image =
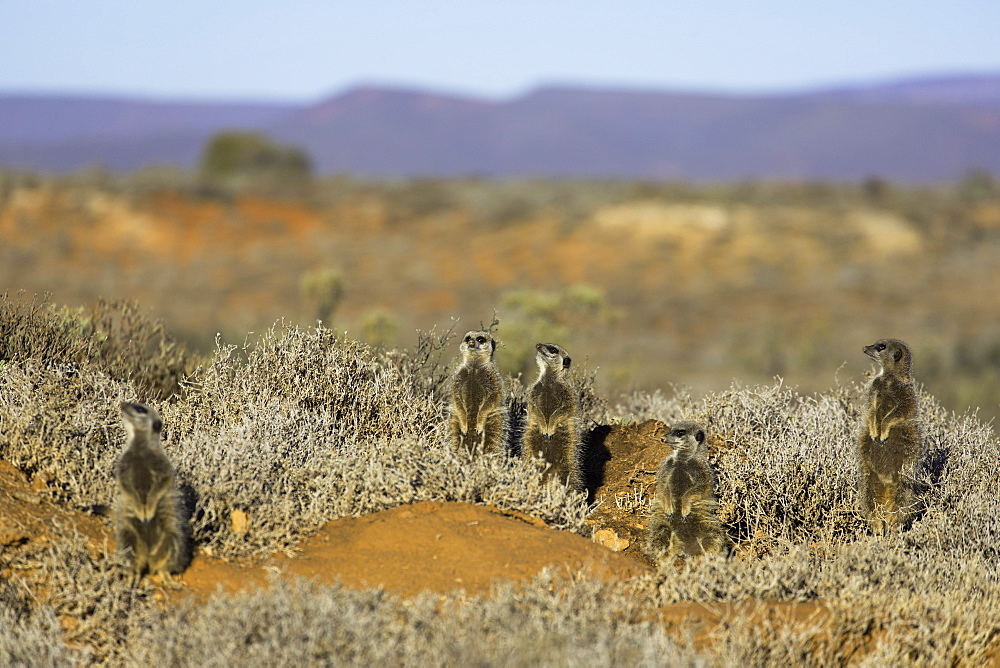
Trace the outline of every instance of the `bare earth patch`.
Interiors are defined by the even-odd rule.
[[[88,550],[94,555],[102,551],[105,543],[113,544],[112,531],[100,518],[81,512],[65,509],[53,503],[44,493],[45,483],[38,477],[30,484],[21,471],[4,461],[0,461],[0,554],[15,550],[30,543],[40,547],[50,541],[54,530],[58,526],[73,528],[82,536],[86,538]]]
[[[601,426],[591,431],[591,455],[607,460],[596,474],[597,486],[592,498],[598,505],[587,521],[597,530],[594,539],[650,567],[655,566],[643,551],[648,515],[649,502],[655,493],[655,475],[658,465],[672,449],[661,440],[667,429],[662,421],[648,420],[638,424]],[[604,453],[603,457],[595,455],[595,451]]]
[[[491,586],[506,581],[526,582],[547,567],[562,575],[619,580],[655,572],[642,550],[647,504],[655,489],[653,481],[657,464],[670,450],[661,440],[666,425],[654,419],[643,423],[598,428],[598,444],[606,448],[602,483],[594,495],[601,504],[589,520],[596,530],[595,541],[546,527],[539,519],[493,507],[450,502],[421,502],[355,518],[344,518],[329,522],[299,544],[293,557],[278,553],[262,562],[229,562],[199,553],[179,579],[184,585],[180,592],[162,590],[156,598],[174,603],[190,598],[206,602],[216,592],[253,591],[279,579],[307,578],[359,589],[379,588],[408,598],[427,590],[440,593],[463,589],[469,596],[489,593]],[[64,508],[47,500],[41,481],[29,482],[20,470],[0,461],[0,547],[5,553],[50,542],[58,527],[71,527],[85,537],[94,559],[115,548],[111,519]],[[751,617],[775,629],[820,625],[830,617],[822,602],[796,603],[749,600],[736,603],[679,603],[651,611],[673,635],[692,637],[699,648],[712,644],[715,633],[737,618]],[[15,573],[31,582],[44,573]],[[44,586],[34,589],[44,595]]]
[[[578,535],[547,528],[527,517],[489,507],[458,503],[422,502],[356,518],[344,518],[330,522],[301,543],[294,558],[276,554],[261,564],[241,566],[199,555],[182,577],[185,592],[206,597],[221,587],[228,592],[264,585],[269,574],[281,577],[305,576],[326,583],[340,582],[349,587],[382,589],[408,597],[426,590],[440,592],[461,589],[471,595],[487,592],[492,584],[504,579],[527,581],[549,566],[570,575],[581,571],[607,579],[621,579],[650,572],[648,567],[606,549]]]
[[[290,578],[301,577],[358,588],[379,588],[408,597],[426,590],[442,592],[461,589],[470,595],[484,593],[501,580],[528,581],[547,567],[567,576],[582,573],[606,579],[621,579],[653,572],[649,565],[572,533],[547,528],[540,519],[493,507],[449,502],[422,502],[356,518],[343,518],[328,523],[298,545],[294,557],[276,553],[263,562],[230,562],[197,552],[180,579],[184,590],[169,595],[173,601],[192,595],[203,600],[219,590],[232,592],[266,586],[270,577]],[[74,529],[86,538],[93,557],[115,550],[112,519],[67,509],[48,500],[43,484],[37,477],[31,483],[19,469],[0,461],[0,547],[5,552],[47,544],[57,526]]]
[[[590,465],[591,477],[599,481],[593,496],[598,506],[587,520],[595,529],[595,541],[651,567],[655,564],[644,554],[645,532],[648,524],[649,504],[655,494],[655,475],[661,461],[671,453],[671,448],[662,439],[669,427],[660,420],[647,420],[640,423],[597,427],[590,435],[592,457],[605,462]],[[713,459],[725,443],[718,436],[710,434],[708,446],[709,458]]]

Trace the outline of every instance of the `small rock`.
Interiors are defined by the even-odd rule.
[[[50,476],[42,471],[34,476],[31,482],[31,487],[34,492],[42,492],[47,489]]]
[[[239,509],[231,511],[231,528],[234,533],[241,535],[247,532],[249,524],[249,518],[245,512]]]
[[[11,491],[11,496],[15,499],[26,503],[37,504],[41,503],[41,498],[39,495],[15,489],[16,490]]]
[[[614,530],[606,528],[595,532],[593,536],[593,541],[608,548],[614,552],[618,552],[623,550],[630,546],[631,542],[618,536]]]

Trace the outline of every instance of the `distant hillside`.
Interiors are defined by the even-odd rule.
[[[274,103],[228,103],[139,100],[135,99],[33,95],[0,95],[0,145],[5,146],[46,144],[50,145],[71,142],[91,143],[191,131],[211,131],[229,125],[257,127],[292,109],[294,105]]]
[[[861,86],[850,86],[830,91],[827,93],[846,99],[871,102],[892,102],[926,104],[951,104],[966,105],[978,103],[995,104],[1000,103],[1000,75],[967,75],[966,76],[932,77],[905,80],[884,84]]]
[[[708,180],[762,178],[855,180],[873,175],[909,182],[951,180],[975,168],[1000,173],[1000,75],[928,78],[783,95],[756,96],[555,87],[543,87],[519,98],[502,102],[408,90],[368,87],[354,89],[313,105],[222,104],[0,96],[0,165],[64,172],[93,164],[126,171],[152,163],[193,167],[204,140],[215,131],[233,127],[252,128],[307,149],[321,172],[342,171],[371,176],[453,175],[518,176],[576,176]]]

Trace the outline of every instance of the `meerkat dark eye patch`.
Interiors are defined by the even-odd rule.
[[[487,339],[485,337],[481,336],[479,337],[477,337],[476,341],[481,344],[485,343]]]
[[[874,348],[879,352],[883,351],[886,349],[886,345],[884,344],[879,344]]]
[[[549,354],[555,355],[558,354],[558,350],[556,347],[550,345],[545,347]]]
[[[676,437],[682,437],[686,435],[686,431],[683,429],[677,429],[673,430],[672,435]]]
[[[147,414],[148,412],[146,408],[140,404],[132,404],[132,406],[137,413],[143,414]]]

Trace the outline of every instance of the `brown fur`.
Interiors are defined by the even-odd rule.
[[[501,376],[494,360],[496,342],[488,331],[470,331],[465,336],[460,346],[462,361],[452,378],[452,406],[450,430],[453,447],[458,451],[465,451],[474,454],[497,452],[501,449],[506,429],[506,413],[503,401],[503,385]]]
[[[695,422],[684,421],[671,426],[665,439],[675,450],[662,461],[656,476],[656,490],[647,537],[646,552],[662,566],[676,556],[692,556],[725,552],[730,544],[718,515],[718,505],[714,491],[715,478],[706,458],[706,437],[704,428]]]
[[[912,358],[909,347],[903,342],[895,339],[884,339],[863,348],[863,352],[880,365],[880,370],[871,380],[868,387],[865,418],[857,443],[857,456],[859,467],[859,480],[858,487],[861,509],[873,533],[881,535],[905,525],[912,515],[915,507],[914,476],[921,449],[921,441],[916,422],[917,405],[916,394],[911,376]]]
[[[116,466],[119,495],[117,509],[117,539],[119,548],[131,556],[133,567],[133,587],[146,571],[159,575],[165,584],[173,588],[181,587],[170,575],[182,570],[185,553],[185,524],[180,511],[179,495],[174,482],[174,470],[160,443],[162,421],[156,410],[144,404],[123,402],[120,406],[129,441]]]
[[[578,399],[567,379],[571,359],[566,351],[556,344],[537,343],[536,348],[536,360],[541,373],[528,392],[527,423],[522,451],[522,457],[534,457],[540,454],[550,465],[545,473],[546,479],[554,476],[577,491],[583,489],[583,477],[581,469],[580,432],[578,421]]]

